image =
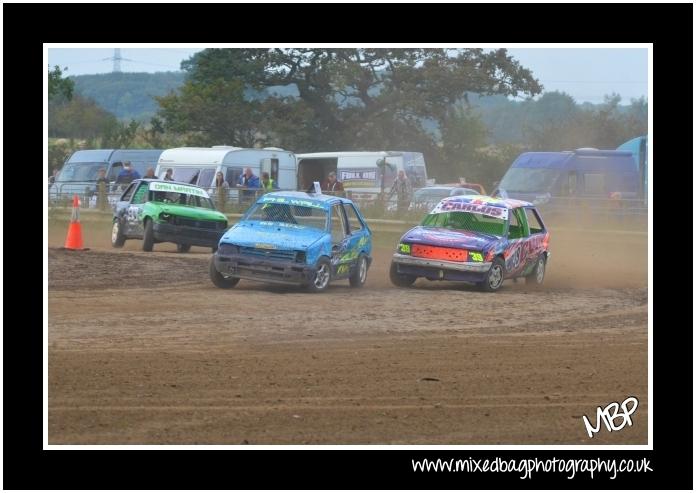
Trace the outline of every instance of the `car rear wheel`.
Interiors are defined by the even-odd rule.
[[[491,292],[497,291],[502,285],[505,277],[505,266],[503,260],[498,257],[494,259],[484,281],[479,285],[484,291]]]
[[[361,254],[358,259],[355,271],[354,272],[349,279],[350,285],[351,287],[358,288],[363,286],[366,280],[367,273],[368,267],[367,258],[365,255]]]
[[[240,279],[236,277],[225,276],[218,271],[215,265],[214,258],[215,257],[211,257],[209,269],[209,274],[211,280],[216,287],[224,289],[228,289],[232,288],[237,285]]]
[[[402,274],[398,272],[398,267],[397,263],[393,262],[391,264],[389,276],[391,281],[395,286],[402,287],[410,287],[414,283],[417,278],[418,277],[406,274]]]
[[[546,259],[543,253],[539,258],[534,268],[530,274],[526,278],[526,283],[537,286],[542,285],[545,276],[546,268]]]
[[[311,282],[309,283],[308,288],[310,292],[322,292],[327,289],[331,278],[331,272],[329,260],[323,258],[318,261],[315,273]]]
[[[190,251],[191,245],[189,244],[177,244],[177,252],[182,253],[186,253]]]
[[[121,223],[119,219],[114,219],[112,230],[112,247],[119,248],[123,246],[127,238],[123,235]]]
[[[146,219],[145,222],[144,234],[143,239],[143,243],[142,247],[144,251],[149,252],[153,251],[154,239],[153,221],[149,219]]]

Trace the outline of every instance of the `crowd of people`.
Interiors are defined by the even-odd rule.
[[[241,189],[240,198],[245,202],[254,200],[259,192],[268,193],[279,189],[278,185],[268,172],[262,172],[260,177],[254,174],[253,169],[247,166],[233,185]],[[133,181],[142,177],[129,160],[125,162],[112,184],[106,176],[107,168],[99,168],[96,181],[95,194],[101,190],[110,191],[122,190]],[[384,198],[388,202],[396,195],[397,211],[400,215],[407,211],[413,197],[413,186],[408,176],[401,169]],[[320,183],[321,192],[339,196],[345,196],[345,189],[343,183],[337,179],[336,171],[330,171],[325,180]],[[217,171],[212,187],[212,195],[218,197],[227,197],[231,186],[221,171]],[[149,167],[142,178],[149,179],[158,179],[154,167]],[[173,168],[167,168],[162,179],[166,181],[175,181]],[[52,174],[49,178],[49,185],[54,183],[59,172],[58,168],[54,169]]]

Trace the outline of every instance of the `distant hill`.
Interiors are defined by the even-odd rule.
[[[147,123],[157,112],[159,106],[153,97],[165,95],[183,85],[185,78],[185,72],[159,72],[157,73],[115,73],[73,76],[76,92],[95,101],[100,106],[125,122],[131,119]],[[471,106],[478,112],[489,131],[489,136],[492,143],[508,142],[519,142],[523,140],[522,130],[525,125],[546,121],[552,117],[564,117],[568,108],[561,103],[569,97],[558,93],[546,93],[543,98],[543,102],[513,100],[501,95],[485,96],[469,93],[468,100]],[[268,95],[298,97],[298,89],[293,85],[272,87],[259,91],[249,88],[246,92],[248,99],[260,99]],[[595,110],[600,106],[589,103],[575,104],[571,100],[571,104],[584,111]],[[434,121],[424,120],[423,125],[428,131],[437,132],[437,126]],[[628,111],[628,106],[619,106],[619,112]],[[554,105],[553,101],[560,101],[561,105]]]
[[[158,105],[152,96],[163,96],[184,84],[185,72],[159,72],[157,73],[116,73],[84,75],[70,77],[75,83],[75,91],[85,97],[92,99],[100,106],[113,114],[119,119],[126,120],[148,121],[158,111]]]

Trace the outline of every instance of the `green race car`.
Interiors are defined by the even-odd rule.
[[[189,184],[170,181],[140,179],[132,182],[123,193],[115,206],[112,233],[112,247],[122,247],[127,239],[143,239],[143,251],[152,251],[154,243],[171,242],[176,243],[178,252],[187,252],[193,246],[211,247],[215,252],[219,241],[228,226],[226,215],[216,210],[212,201],[205,190]]]

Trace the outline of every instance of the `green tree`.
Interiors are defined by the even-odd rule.
[[[208,49],[197,53],[181,65],[188,75],[188,83],[180,93],[160,100],[160,112],[170,128],[197,134],[204,140],[219,141],[219,137],[209,138],[225,127],[224,135],[234,135],[237,146],[245,142],[264,143],[268,135],[303,143],[306,147],[295,150],[343,149],[425,149],[427,153],[437,148],[436,137],[423,129],[423,120],[430,119],[441,127],[454,117],[456,103],[467,97],[467,93],[516,95],[540,93],[542,87],[530,72],[510,57],[504,49],[489,51],[478,49],[355,49],[351,48],[313,49]],[[250,88],[267,95],[258,107],[244,95]],[[287,115],[301,109],[303,125],[287,126]],[[272,88],[292,88],[296,95],[279,98],[273,95]],[[224,84],[238,83],[233,94],[221,98],[220,91],[230,91]],[[240,135],[253,135],[255,139],[241,139]],[[430,155],[428,160],[439,159],[439,155]],[[232,120],[236,123],[234,129],[228,124]]]
[[[68,71],[67,67],[64,67],[62,71],[59,66],[56,65],[52,71],[49,65],[48,78],[48,95],[49,101],[56,100],[69,100],[72,98],[74,87],[74,83],[72,80],[62,77],[63,71]]]
[[[104,134],[108,129],[113,127],[118,122],[114,116],[94,103],[95,102],[76,95],[69,101],[61,103],[49,103],[48,120],[48,126],[49,136],[56,137],[87,139],[94,139]]]
[[[135,139],[140,125],[138,121],[132,120],[128,124],[116,121],[111,124],[104,132],[101,142],[101,147],[106,148],[124,149],[129,148]]]
[[[219,78],[209,81],[188,80],[178,94],[173,92],[166,96],[156,98],[161,106],[159,117],[164,120],[164,128],[171,131],[185,133],[189,144],[202,146],[224,144],[246,147],[253,147],[258,141],[259,126],[262,116],[259,110],[261,103],[244,99],[244,83],[238,80],[227,80]]]

